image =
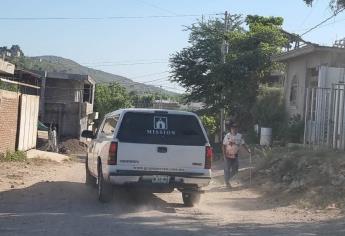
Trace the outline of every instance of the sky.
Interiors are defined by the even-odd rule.
[[[180,87],[168,81],[169,72],[169,57],[176,52],[188,46],[188,32],[184,30],[186,26],[190,25],[203,15],[205,20],[209,17],[216,17],[211,14],[223,14],[226,10],[231,14],[241,14],[245,16],[249,14],[254,14],[266,16],[280,16],[284,18],[284,29],[290,32],[301,34],[331,15],[332,13],[328,6],[328,0],[316,0],[313,7],[307,7],[302,0],[174,0],[61,0],[57,1],[49,0],[0,0],[1,13],[0,18],[0,46],[20,45],[27,56],[53,55],[71,59],[85,66],[124,76],[137,81],[159,86],[172,91],[179,92],[185,91]],[[345,13],[341,13],[330,21],[315,30],[304,36],[305,40],[324,45],[332,45],[335,40],[345,37]],[[55,19],[45,20],[19,20],[15,17],[88,18],[99,18],[83,20],[79,19],[59,20]],[[178,15],[193,15],[186,17],[176,17],[152,18],[147,16],[175,16]],[[140,17],[138,18],[106,18],[108,17]]]

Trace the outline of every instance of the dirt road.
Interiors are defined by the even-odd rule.
[[[313,211],[301,210],[291,206],[280,206],[262,196],[252,189],[237,184],[230,192],[223,188],[216,178],[203,196],[202,204],[194,208],[185,208],[182,204],[180,193],[136,195],[122,193],[114,198],[112,204],[100,204],[96,198],[96,190],[84,185],[84,165],[80,162],[73,161],[61,164],[49,162],[42,163],[18,164],[0,163],[0,235],[121,235],[125,236],[140,235],[251,235],[345,235],[345,226],[344,219],[337,212],[329,211]]]

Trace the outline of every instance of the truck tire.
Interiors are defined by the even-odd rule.
[[[91,175],[90,171],[88,167],[88,157],[86,157],[85,164],[85,170],[86,178],[85,183],[86,185],[95,187],[97,182],[95,177]]]
[[[98,170],[98,199],[99,201],[104,203],[112,201],[113,191],[111,184],[107,183],[104,178],[103,176],[102,169],[101,165],[99,165]]]
[[[201,194],[202,193],[196,192],[182,192],[182,196],[184,204],[187,207],[192,207],[199,203],[200,202]]]

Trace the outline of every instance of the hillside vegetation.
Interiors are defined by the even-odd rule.
[[[37,57],[25,57],[15,58],[11,61],[17,65],[17,67],[32,70],[41,70],[51,72],[59,72],[81,74],[87,74],[94,78],[97,83],[103,83],[116,82],[125,87],[129,91],[135,91],[140,94],[149,93],[162,93],[168,95],[175,95],[177,94],[151,85],[146,85],[142,83],[135,82],[125,77],[109,73],[103,71],[90,68],[83,66],[72,60],[60,57],[54,56],[39,56]]]

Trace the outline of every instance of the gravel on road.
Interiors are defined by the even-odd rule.
[[[294,206],[284,206],[264,197],[252,188],[236,183],[231,191],[222,186],[221,176],[215,177],[203,196],[201,204],[193,208],[187,208],[183,206],[180,192],[175,192],[168,194],[140,194],[123,191],[117,191],[112,202],[108,204],[102,204],[97,201],[96,190],[84,184],[85,177],[84,164],[80,162],[72,161],[61,163],[50,162],[0,163],[0,235],[28,235],[32,236],[45,235],[121,235],[125,236],[144,235],[199,235],[307,235],[345,235],[345,228],[344,217],[334,210],[323,211],[299,209]]]

